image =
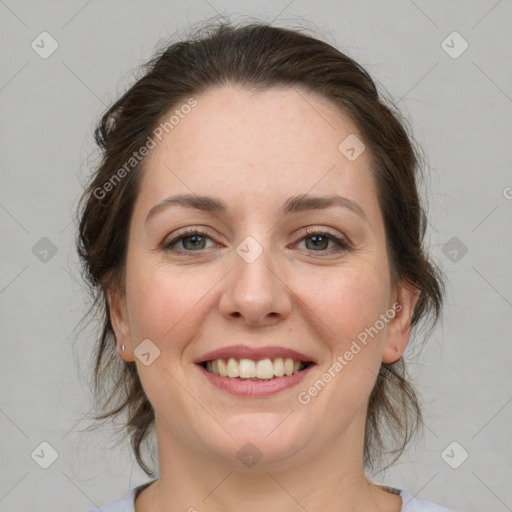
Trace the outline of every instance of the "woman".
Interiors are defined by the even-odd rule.
[[[104,115],[95,135],[104,157],[82,198],[78,250],[105,320],[96,356],[96,390],[102,389],[104,379],[115,379],[104,406],[111,406],[102,419],[127,411],[127,428],[138,463],[152,478],[156,475],[141,458],[141,443],[155,427],[159,459],[158,478],[131,490],[126,499],[100,507],[104,511],[177,511],[263,510],[404,511],[447,511],[434,503],[416,500],[405,491],[377,484],[364,473],[395,462],[422,421],[416,394],[406,377],[402,355],[419,320],[440,317],[443,283],[422,246],[425,219],[416,188],[418,165],[415,150],[397,115],[381,101],[373,81],[358,64],[326,43],[296,31],[256,23],[238,27],[221,23],[171,46],[148,63],[145,74]]]

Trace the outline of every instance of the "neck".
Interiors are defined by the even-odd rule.
[[[155,512],[196,511],[221,512],[239,509],[242,504],[245,512],[259,512],[263,509],[269,512],[295,512],[300,508],[311,511],[320,510],[327,512],[353,512],[363,510],[367,512],[400,512],[402,504],[401,498],[384,490],[366,478],[363,465],[363,441],[356,434],[362,431],[360,424],[352,424],[345,436],[340,436],[336,444],[326,447],[320,442],[321,452],[314,446],[310,451],[306,448],[293,454],[293,461],[289,458],[266,462],[264,456],[251,468],[240,467],[201,450],[188,443],[169,436],[157,418],[156,428],[159,451],[159,479],[140,493],[136,501],[136,512]]]

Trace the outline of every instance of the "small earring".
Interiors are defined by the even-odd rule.
[[[125,352],[123,351],[125,351],[125,346],[123,343],[121,346],[121,351]]]
[[[396,345],[395,349],[397,353],[400,353],[401,351],[399,347],[397,346]]]

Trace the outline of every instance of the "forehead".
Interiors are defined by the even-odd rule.
[[[359,201],[373,195],[373,182],[367,150],[352,162],[338,147],[348,137],[361,137],[352,120],[329,100],[297,88],[273,88],[257,92],[238,86],[222,86],[193,97],[198,102],[194,108],[180,110],[180,106],[187,104],[187,97],[162,118],[164,123],[178,110],[171,129],[169,124],[145,162],[140,201],[150,207],[171,193],[182,193],[222,195],[233,203],[252,198],[256,202],[263,199],[269,207],[275,198],[276,205],[291,195],[311,193],[341,193]]]
[[[223,163],[238,158],[256,163],[275,160],[288,161],[310,154],[317,162],[326,162],[339,145],[339,138],[358,131],[348,116],[327,99],[297,88],[286,87],[254,91],[238,86],[225,86],[211,89],[196,97],[197,105],[173,127],[161,148],[173,150],[175,162],[209,159],[213,163]],[[172,110],[181,110],[179,104]],[[164,123],[168,116],[163,115]]]

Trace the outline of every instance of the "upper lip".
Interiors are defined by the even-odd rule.
[[[251,347],[244,345],[237,345],[223,347],[207,353],[197,358],[194,362],[198,364],[217,359],[228,359],[231,357],[237,359],[243,359],[260,360],[268,358],[273,359],[281,357],[284,358],[290,358],[301,361],[315,363],[315,361],[312,357],[292,349],[277,346],[259,347]]]

